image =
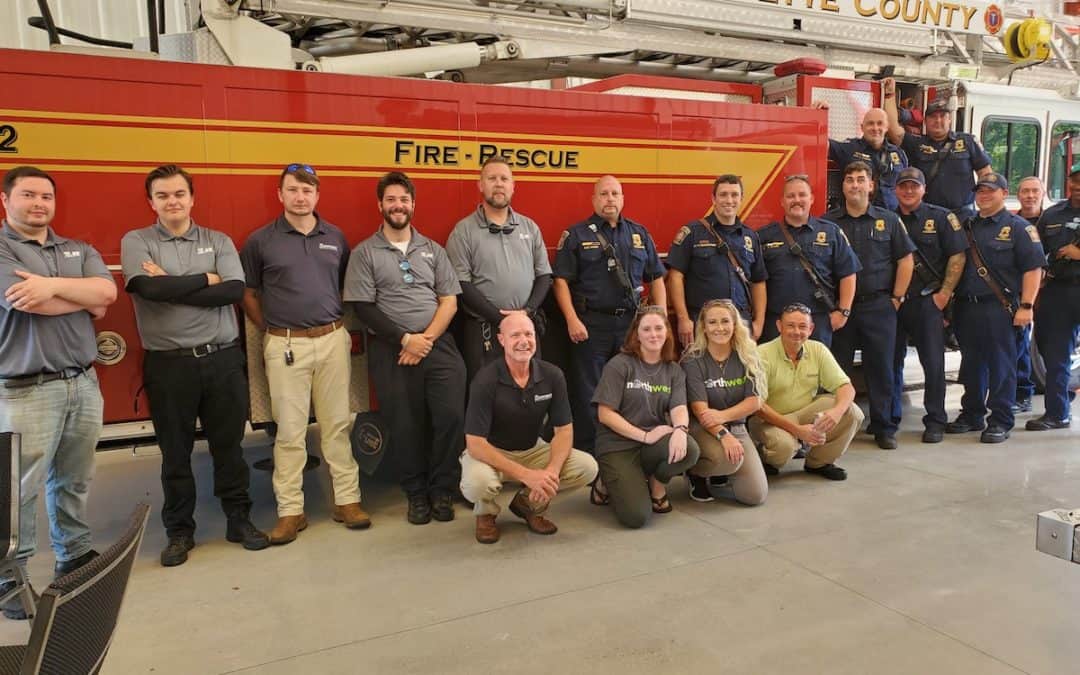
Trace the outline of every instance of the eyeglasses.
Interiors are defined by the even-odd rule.
[[[411,263],[407,260],[402,260],[399,264],[399,268],[403,274],[403,280],[405,284],[414,284],[415,278],[412,272]]]
[[[659,305],[640,305],[637,310],[637,315],[656,314],[667,317],[667,308]]]
[[[808,174],[792,174],[785,177],[785,184],[796,180],[810,183],[810,178]]]
[[[297,163],[293,163],[285,167],[285,172],[290,173],[296,171],[303,171],[312,175],[317,176],[316,172],[310,165]]]
[[[802,303],[792,303],[782,308],[781,315],[793,312],[797,312],[805,314],[809,316],[813,314],[812,310],[806,305]]]

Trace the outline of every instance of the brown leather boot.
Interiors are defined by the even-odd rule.
[[[308,524],[304,514],[290,516],[283,516],[279,518],[276,524],[269,534],[269,540],[272,545],[282,545],[287,544],[295,540],[299,531],[305,530]]]
[[[352,529],[366,529],[372,524],[369,515],[364,511],[359,502],[341,505],[335,505],[332,516],[334,521],[344,523],[347,528]]]
[[[486,544],[493,544],[500,540],[500,531],[496,523],[496,515],[485,515],[477,516],[476,521],[476,539],[479,543]]]
[[[558,528],[554,523],[547,519],[542,515],[535,513],[533,508],[525,495],[520,492],[515,495],[509,506],[512,513],[525,520],[528,527],[532,532],[543,535],[550,535],[556,533]]]

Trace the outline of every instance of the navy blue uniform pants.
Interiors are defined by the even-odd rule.
[[[452,337],[445,333],[437,339],[432,350],[417,366],[397,365],[399,348],[377,339],[369,341],[369,368],[375,385],[381,414],[387,422],[390,432],[390,444],[401,468],[403,489],[407,496],[427,494],[434,496],[453,493],[460,480],[460,465],[457,459],[464,448],[464,409],[466,394],[466,368]]]
[[[833,336],[829,314],[816,312],[812,314],[814,328],[810,338],[821,342],[828,346],[832,344]],[[760,340],[761,343],[774,339],[779,336],[779,331],[777,327],[777,322],[780,318],[778,314],[768,313],[767,312]]]
[[[570,376],[571,400],[574,424],[574,448],[591,452],[595,445],[596,428],[595,411],[591,401],[604,366],[619,351],[635,315],[632,309],[620,316],[587,311],[579,315],[588,332],[588,340],[571,345],[572,370]]]
[[[1076,347],[1077,331],[1080,326],[1080,284],[1067,285],[1051,280],[1040,293],[1035,315],[1035,340],[1046,367],[1045,411],[1047,418],[1060,422],[1069,418],[1071,397],[1069,389],[1071,357]]]
[[[902,415],[903,375],[908,339],[914,343],[924,374],[925,387],[924,394],[924,406],[926,413],[922,419],[925,428],[943,430],[947,422],[944,404],[946,385],[944,369],[944,350],[943,314],[934,303],[931,295],[910,297],[901,307],[897,315],[897,329],[895,341],[894,374],[894,386],[892,404],[892,418],[894,425],[899,425]]]
[[[182,356],[165,352],[147,351],[144,357],[144,387],[149,401],[150,413],[162,454],[161,478],[163,493],[162,519],[168,537],[191,535],[195,532],[196,483],[191,466],[197,419],[201,421],[213,463],[214,491],[227,517],[247,517],[251,506],[248,490],[250,473],[241,448],[248,412],[248,391],[243,352],[238,346],[215,352],[203,357]]]
[[[1011,408],[1015,401],[1016,385],[1016,340],[1012,318],[993,295],[974,302],[957,297],[954,312],[954,325],[962,356],[960,380],[965,390],[961,400],[961,417],[976,424],[982,421],[989,409],[989,423],[1008,429],[1014,426],[1014,417]]]
[[[893,381],[893,365],[897,327],[896,312],[889,297],[883,295],[864,301],[855,303],[847,323],[833,335],[832,350],[839,364],[850,377],[853,371],[854,351],[860,347],[862,351],[862,370],[868,393],[870,418],[868,431],[873,434],[894,434],[897,427],[892,415]]]
[[[1016,399],[1021,400],[1031,399],[1035,392],[1035,387],[1032,377],[1031,344],[1032,338],[1032,325],[1021,327],[1014,327],[1017,347],[1017,376]]]

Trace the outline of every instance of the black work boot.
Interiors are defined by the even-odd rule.
[[[168,567],[181,565],[187,561],[189,551],[194,548],[195,544],[192,535],[188,534],[170,536],[167,545],[160,555],[160,559],[162,566]]]
[[[266,548],[271,544],[267,534],[257,529],[246,515],[237,515],[227,518],[226,540],[233,543],[241,543],[246,550],[261,550]]]

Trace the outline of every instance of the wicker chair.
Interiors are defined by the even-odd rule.
[[[124,596],[145,528],[150,508],[148,504],[138,504],[128,527],[121,538],[101,555],[82,567],[54,581],[41,595],[28,644],[0,647],[0,674],[91,675],[99,672],[110,646]]]
[[[28,617],[33,617],[35,609],[35,603],[25,570],[22,565],[18,564],[15,557],[19,546],[21,457],[20,434],[4,431],[0,436],[0,547],[4,547],[4,555],[0,565],[0,577],[9,578],[15,582],[12,588],[0,596],[0,604],[18,596]]]

